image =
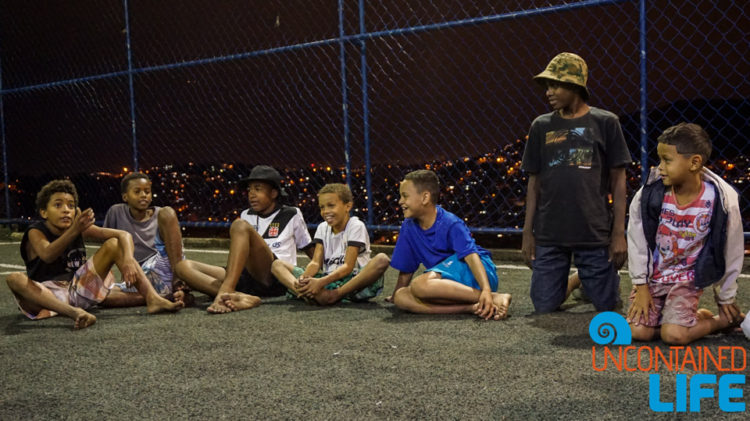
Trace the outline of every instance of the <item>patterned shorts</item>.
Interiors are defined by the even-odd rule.
[[[342,299],[341,302],[363,302],[375,297],[380,294],[383,288],[384,280],[384,276],[381,276],[372,284],[358,291],[352,293]],[[343,285],[353,278],[356,274],[351,274],[351,275],[344,277],[325,286],[325,289],[330,290],[335,289]],[[304,269],[299,267],[295,267],[292,272],[295,278],[299,278],[304,273]],[[298,299],[293,292],[288,290],[285,295],[289,299]],[[318,273],[313,277],[318,278],[324,276],[324,273]]]
[[[648,319],[643,325],[650,327],[657,327],[663,324],[673,324],[688,327],[696,326],[697,320],[697,312],[699,299],[703,293],[702,289],[695,287],[694,281],[671,284],[648,283],[648,287],[656,310],[649,310]],[[635,288],[631,291],[630,298],[631,305],[635,297]]]
[[[172,293],[172,284],[173,274],[171,268],[171,264],[167,255],[159,253],[155,253],[141,264],[142,270],[158,294],[164,296]],[[134,286],[129,287],[123,282],[119,282],[114,285],[124,292],[138,292]]]
[[[94,266],[93,260],[90,259],[76,271],[71,281],[63,281],[55,280],[39,282],[33,281],[42,288],[51,291],[58,300],[72,306],[87,309],[101,302],[106,298],[114,284],[114,277],[110,271],[103,280],[97,273]],[[35,315],[23,308],[18,298],[19,297],[15,297],[18,306],[22,313],[32,320],[55,316],[58,313],[45,309]]]

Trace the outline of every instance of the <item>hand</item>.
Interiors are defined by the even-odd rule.
[[[522,256],[526,265],[530,268],[532,268],[532,263],[535,259],[535,240],[533,236],[533,233],[524,231],[522,238],[522,249],[521,247]]]
[[[93,225],[95,220],[93,209],[89,208],[83,211],[80,210],[80,208],[76,208],[76,213],[73,221],[72,226],[75,232],[81,234],[86,231],[89,227]]]
[[[609,261],[613,262],[615,270],[620,270],[623,266],[627,258],[627,243],[624,235],[614,235],[612,238],[609,249],[610,256],[609,257]]]
[[[490,290],[481,290],[478,302],[478,307],[474,314],[486,320],[493,316],[494,316],[496,309],[492,298],[492,294]]]
[[[718,304],[720,317],[724,318],[733,326],[740,324],[742,322],[741,313],[740,309],[737,307],[736,303],[731,303],[729,304]]]
[[[649,311],[656,311],[656,309],[647,284],[646,284],[636,286],[636,292],[635,297],[628,310],[627,317],[627,321],[630,323],[634,323],[637,327],[641,321],[648,322]]]
[[[119,267],[122,277],[123,282],[129,287],[133,286],[137,282],[140,270],[140,267],[137,262],[134,258],[126,258],[123,263]]]
[[[322,278],[308,278],[306,283],[300,287],[299,292],[304,296],[310,299],[314,299],[315,297],[323,288],[326,285]]]

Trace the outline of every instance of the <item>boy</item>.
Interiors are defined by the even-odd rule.
[[[7,282],[17,301],[20,310],[31,319],[41,319],[61,314],[73,319],[75,329],[87,328],[96,322],[96,317],[84,310],[105,301],[114,281],[110,270],[113,264],[117,264],[126,283],[135,286],[145,300],[149,313],[178,310],[184,305],[180,302],[172,303],[157,294],[133,257],[133,243],[130,235],[123,231],[101,228],[94,225],[94,214],[90,208],[80,212],[76,187],[68,180],[54,180],[44,186],[37,195],[36,205],[43,222],[36,222],[27,229],[22,239],[20,251],[28,273],[15,273],[7,276]],[[91,259],[87,260],[83,236],[103,241],[102,246]]]
[[[151,206],[152,199],[151,182],[146,174],[135,172],[122,178],[121,188],[123,203],[114,205],[108,210],[104,220],[104,227],[126,231],[132,235],[135,248],[134,256],[158,293],[165,295],[185,289],[185,281],[196,290],[209,295],[215,296],[225,275],[223,268],[185,259],[183,253],[181,232],[176,213],[171,207],[157,207]],[[108,305],[126,306],[143,305],[143,298],[132,289],[122,284],[116,284],[107,301]],[[185,290],[182,300],[188,302],[192,301],[192,296]]]
[[[347,185],[338,183],[324,185],[318,193],[318,199],[321,215],[324,221],[318,225],[313,241],[315,245],[312,259],[304,270],[281,260],[274,261],[272,265],[272,273],[295,296],[314,301],[320,305],[329,305],[345,299],[353,301],[365,301],[378,295],[383,288],[383,275],[389,264],[389,258],[383,253],[376,255],[371,261],[369,236],[365,224],[355,216],[349,216],[353,203],[352,192]]]
[[[614,310],[619,301],[619,277],[616,271],[624,264],[627,250],[624,231],[626,200],[625,167],[631,159],[617,116],[607,111],[588,105],[587,66],[582,58],[572,53],[561,53],[552,59],[544,71],[533,78],[546,89],[546,94],[553,111],[536,118],[531,126],[521,166],[529,175],[522,243],[522,254],[532,273],[530,294],[536,313],[548,313],[558,310],[566,296],[572,254],[585,293],[598,311]],[[610,192],[612,196],[612,211],[608,202]]]
[[[281,205],[280,200],[287,195],[281,186],[281,176],[274,168],[263,165],[255,166],[247,178],[240,180],[240,189],[247,189],[250,208],[242,212],[240,218],[233,222],[230,229],[230,248],[225,276],[214,301],[206,310],[211,313],[224,313],[252,308],[260,304],[260,296],[279,296],[285,294],[286,288],[270,273],[273,260],[280,259],[294,266],[297,259],[297,249],[303,250],[312,258],[312,242],[300,210],[296,207]]]
[[[720,177],[703,166],[710,156],[712,146],[708,134],[697,124],[681,123],[667,129],[659,136],[657,148],[660,165],[652,170],[646,183],[636,194],[631,204],[628,228],[629,270],[634,287],[627,318],[631,325],[632,339],[649,341],[659,337],[667,344],[684,345],[709,334],[739,324],[743,317],[735,303],[736,283],[743,262],[744,244],[741,218],[736,191]],[[696,308],[703,289],[715,283],[715,297],[720,310],[715,318],[708,310]]]
[[[439,182],[436,174],[428,170],[417,170],[406,175],[400,186],[399,204],[405,216],[390,264],[400,272],[391,300],[400,308],[414,313],[473,313],[484,319],[503,319],[507,317],[511,298],[510,294],[497,294],[498,280],[495,266],[488,252],[476,244],[467,227],[461,219],[436,204],[439,194]],[[425,272],[412,280],[413,274],[421,263],[427,268]]]

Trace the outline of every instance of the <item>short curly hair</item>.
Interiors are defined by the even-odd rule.
[[[139,172],[132,172],[122,178],[121,183],[121,193],[125,194],[128,190],[130,181],[133,180],[143,179],[147,181],[147,182],[151,182],[150,178],[146,174]]]
[[[73,195],[75,206],[78,207],[78,194],[75,185],[69,180],[60,179],[51,181],[42,187],[42,188],[38,193],[36,197],[36,205],[37,211],[45,210],[46,209],[53,194],[58,193],[67,193]]]
[[[330,183],[323,186],[318,192],[318,198],[323,194],[332,193],[336,194],[340,200],[344,203],[353,203],[353,196],[351,191],[348,185],[340,183]]]

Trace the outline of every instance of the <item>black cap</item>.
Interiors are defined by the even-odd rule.
[[[273,188],[277,189],[283,198],[287,195],[285,191],[281,186],[281,176],[277,170],[269,166],[263,165],[258,165],[253,168],[249,176],[239,180],[239,185],[242,190],[247,189],[251,181],[261,181],[270,184]]]

